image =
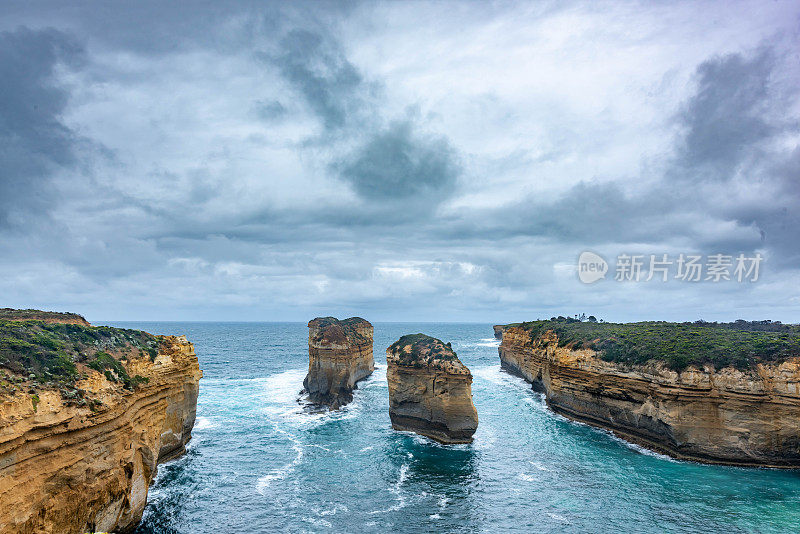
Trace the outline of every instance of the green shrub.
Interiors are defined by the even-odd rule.
[[[126,389],[135,389],[139,384],[149,382],[149,378],[138,375],[131,378],[122,364],[108,353],[102,352],[95,353],[95,359],[86,365],[91,368],[103,373],[109,381],[116,383],[121,382]]]
[[[127,376],[122,365],[106,351],[146,354],[153,360],[157,354],[158,338],[146,332],[108,327],[93,327],[76,324],[51,324],[35,320],[19,321],[0,319],[0,366],[17,374],[33,377],[42,382],[71,384],[79,379],[75,362],[89,362],[89,366],[103,373],[109,369],[111,377],[130,388],[139,383]]]
[[[405,335],[391,345],[388,349],[393,352],[397,352],[404,347],[410,345],[412,350],[408,353],[399,353],[399,362],[404,365],[419,367],[426,365],[429,361],[434,359],[453,360],[457,359],[457,354],[452,350],[450,342],[445,343],[435,338],[421,333]]]
[[[583,322],[561,317],[549,320],[526,322],[518,325],[531,333],[533,339],[548,331],[553,331],[558,338],[558,345],[575,349],[593,348],[604,361],[640,364],[653,360],[663,361],[673,370],[681,370],[691,365],[702,366],[709,363],[717,369],[730,366],[743,370],[750,369],[760,362],[776,362],[800,356],[800,327],[771,321],[716,323],[701,321],[681,323],[655,322],[625,323],[607,323]]]

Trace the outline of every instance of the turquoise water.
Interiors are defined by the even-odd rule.
[[[501,371],[491,325],[459,324],[375,324],[376,373],[360,384],[354,402],[338,413],[302,414],[296,401],[307,366],[307,329],[304,323],[109,323],[159,333],[186,334],[195,345],[205,377],[201,382],[197,423],[187,456],[160,467],[139,533],[296,532],[410,532],[800,532],[800,472],[722,467],[675,461],[628,445],[607,433],[554,415],[525,381]],[[388,414],[388,393],[385,377],[385,348],[402,334],[421,331],[450,342],[474,375],[473,394],[480,421],[473,445],[442,446],[411,434],[391,431]]]

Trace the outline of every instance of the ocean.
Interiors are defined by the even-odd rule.
[[[419,533],[430,532],[670,532],[779,533],[800,531],[800,472],[712,466],[674,460],[627,443],[602,430],[568,420],[548,410],[542,396],[521,379],[500,370],[496,341],[489,324],[375,323],[375,373],[360,383],[353,402],[338,412],[305,414],[297,401],[307,367],[307,326],[303,323],[223,323],[115,322],[106,324],[161,334],[184,334],[194,343],[204,375],[200,385],[196,423],[186,456],[160,466],[138,534],[246,532],[260,533],[285,532]],[[480,420],[472,445],[443,446],[414,434],[393,431],[389,422],[385,348],[403,334],[422,332],[449,342],[474,375],[473,396]]]

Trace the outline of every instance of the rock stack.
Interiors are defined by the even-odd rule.
[[[340,320],[333,317],[314,318],[309,324],[309,370],[304,382],[304,389],[312,403],[327,406],[335,410],[353,399],[352,391],[356,388],[356,383],[370,375],[374,370],[373,347],[373,327],[367,320],[357,317]]]
[[[387,349],[387,377],[389,390],[390,416],[393,428],[397,430],[412,431],[446,444],[461,443],[470,443],[478,425],[478,415],[472,400],[471,386],[472,376],[468,368],[462,364],[449,344],[421,333],[402,337]]]

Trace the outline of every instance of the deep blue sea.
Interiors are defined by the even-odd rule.
[[[201,381],[197,421],[187,455],[160,467],[138,534],[247,532],[257,533],[290,532],[414,533],[435,532],[688,532],[800,532],[800,472],[711,466],[675,461],[628,444],[603,431],[570,421],[551,412],[527,383],[500,370],[497,349],[490,324],[375,323],[375,373],[360,384],[353,402],[341,411],[316,415],[301,412],[297,399],[307,367],[307,326],[302,323],[179,323],[127,322],[108,324],[163,334],[186,334],[195,346],[205,376]],[[392,431],[389,421],[385,347],[405,333],[423,332],[450,342],[474,375],[473,394],[480,422],[472,445],[443,446],[412,434]]]

